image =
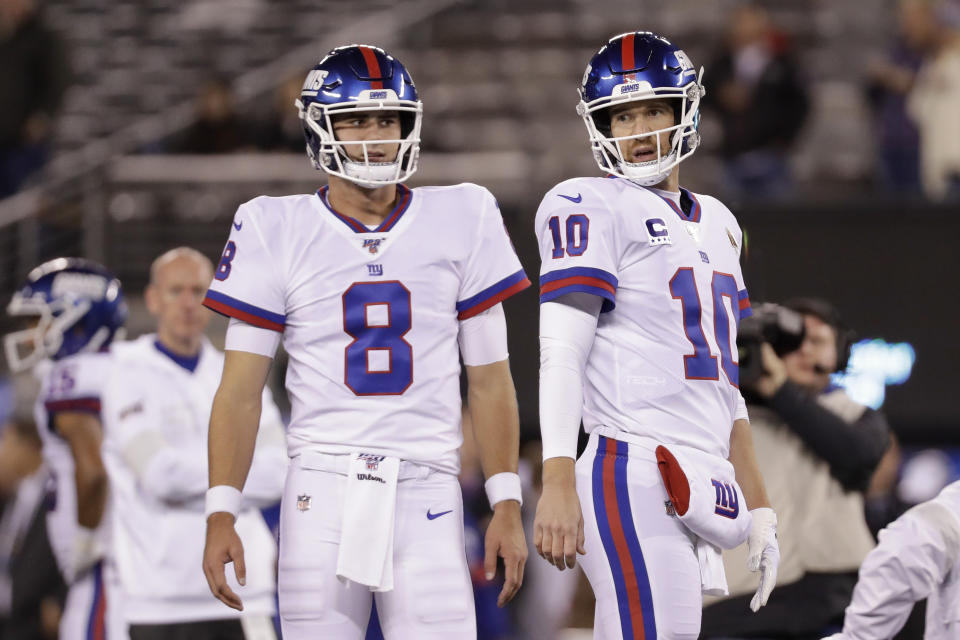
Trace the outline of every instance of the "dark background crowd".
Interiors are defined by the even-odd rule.
[[[304,159],[302,131],[293,105],[305,71],[330,47],[359,40],[383,45],[410,68],[424,103],[422,165],[412,184],[480,183],[494,191],[528,275],[534,280],[539,266],[531,222],[543,191],[565,177],[597,174],[576,112],[575,90],[588,56],[612,35],[639,28],[666,33],[704,68],[703,148],[682,167],[681,182],[690,189],[719,196],[737,215],[745,231],[744,272],[753,303],[807,296],[828,299],[857,336],[847,374],[832,379],[886,420],[881,450],[856,471],[873,533],[913,503],[927,499],[960,474],[960,410],[952,399],[960,350],[953,328],[960,313],[954,290],[960,162],[960,3],[953,0],[866,0],[856,3],[705,0],[627,2],[454,0],[279,0],[1,0],[0,9],[0,293],[6,298],[31,266],[56,255],[81,255],[101,261],[120,275],[131,298],[130,334],[145,331],[147,316],[139,299],[151,258],[170,246],[191,245],[215,259],[236,206],[255,195],[309,192],[324,183]],[[33,637],[50,637],[60,586],[24,542],[36,540],[32,512],[17,509],[42,467],[28,417],[32,386],[27,380],[4,379],[0,409],[8,421],[0,440],[0,621],[13,610],[9,584],[28,565],[38,604]],[[590,626],[589,597],[575,576],[558,578],[533,558],[521,601],[510,611],[497,613],[477,576],[484,638],[554,638],[561,626]],[[531,506],[537,493],[537,298],[531,291],[506,304],[524,437],[524,469]],[[467,449],[462,479],[476,554],[486,513],[475,460]],[[802,438],[834,470],[836,461],[825,449]],[[212,338],[221,341],[223,324],[212,324]],[[273,383],[282,386],[282,366],[276,366]]]

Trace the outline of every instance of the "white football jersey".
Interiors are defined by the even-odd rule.
[[[716,199],[683,191],[681,200],[689,200],[689,216],[669,198],[620,178],[575,178],[559,184],[546,194],[537,213],[536,226],[541,255],[541,304],[575,291],[594,294],[604,299],[595,339],[585,371],[583,421],[587,433],[602,425],[665,442],[687,445],[727,458],[729,437],[739,400],[736,332],[739,319],[751,313],[739,263],[742,235],[734,215]]]
[[[204,495],[208,486],[207,443],[210,412],[223,367],[223,355],[204,339],[193,371],[181,365],[158,347],[157,335],[149,334],[132,341],[114,345],[112,370],[103,392],[104,462],[110,478],[113,506],[111,556],[117,570],[125,620],[138,624],[163,624],[235,617],[240,614],[223,606],[212,595],[201,570],[206,524],[203,514]],[[284,451],[281,418],[268,390],[264,392],[256,449],[243,490],[245,500],[234,524],[244,547],[248,582],[239,592],[248,615],[270,615],[274,610],[276,543],[256,505],[261,500],[274,503],[279,500],[288,462]],[[241,589],[228,568],[227,579],[234,590]]]
[[[359,451],[395,456],[456,474],[459,467],[458,450],[461,444],[458,342],[458,321],[478,314],[530,285],[509,240],[495,198],[484,188],[470,184],[445,187],[398,188],[402,198],[393,212],[374,231],[331,208],[325,187],[315,194],[280,197],[259,197],[240,207],[205,303],[211,309],[249,323],[283,332],[283,344],[290,357],[285,383],[293,406],[287,444],[291,457],[307,448],[342,454]]]
[[[47,515],[48,536],[59,566],[68,584],[75,578],[78,570],[75,546],[78,528],[75,468],[69,443],[56,432],[53,421],[56,414],[62,412],[77,412],[88,413],[100,419],[102,387],[109,373],[111,357],[108,353],[81,353],[53,362],[46,362],[41,365],[41,386],[34,410],[35,421],[43,444],[43,456],[52,473],[54,485],[51,508]],[[105,523],[107,516],[105,513],[98,530],[101,548],[105,548],[108,527]]]

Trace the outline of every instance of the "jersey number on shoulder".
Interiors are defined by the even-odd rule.
[[[345,349],[345,385],[358,396],[404,394],[413,381],[412,346],[403,338],[412,326],[410,291],[399,281],[356,282],[342,295],[344,331],[354,339]]]
[[[562,239],[560,219],[556,216],[549,218],[548,225],[551,231],[553,243],[552,258],[556,259],[563,258],[565,254],[574,257],[582,255],[585,251],[588,244],[589,218],[582,214],[575,214],[567,217],[565,221],[566,242],[565,247]]]
[[[672,298],[681,300],[684,330],[687,338],[693,346],[695,353],[683,356],[686,379],[711,380],[718,380],[719,369],[716,356],[712,355],[701,322],[702,306],[692,267],[680,267],[669,282]],[[714,327],[716,342],[720,350],[720,363],[729,382],[738,387],[738,363],[733,359],[728,311],[724,298],[729,297],[731,308],[738,309],[738,288],[733,275],[714,271],[711,286]]]
[[[216,280],[221,281],[226,280],[229,276],[232,269],[232,262],[236,255],[236,245],[234,241],[228,241],[225,247],[224,251],[215,271],[214,276]]]
[[[50,381],[50,385],[48,395],[49,399],[58,399],[68,394],[76,385],[76,376],[75,367],[68,365],[62,365],[53,372]]]

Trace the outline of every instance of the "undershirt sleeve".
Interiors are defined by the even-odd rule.
[[[459,322],[459,331],[458,338],[460,349],[464,364],[468,366],[480,366],[506,360],[509,355],[507,343],[507,330],[505,316],[501,303],[496,305],[480,313]]]
[[[225,340],[225,350],[239,351],[246,352],[273,358],[280,343],[282,334],[274,330],[255,326],[234,318],[230,318]]]
[[[540,305],[540,357],[539,394],[541,434],[544,460],[555,457],[575,458],[582,414],[584,369],[594,340],[603,298],[587,293],[571,293]]]

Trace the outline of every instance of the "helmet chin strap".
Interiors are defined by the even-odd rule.
[[[368,163],[349,161],[343,161],[344,174],[349,179],[364,188],[374,188],[385,185],[385,181],[391,180],[399,175],[399,168],[400,162]]]
[[[653,186],[660,183],[669,176],[675,164],[673,161],[677,154],[676,150],[672,152],[660,160],[654,160],[644,163],[631,163],[624,161],[619,162],[621,172],[632,182],[640,186],[647,187]],[[654,174],[649,174],[646,170],[650,165],[664,164],[666,168]]]

